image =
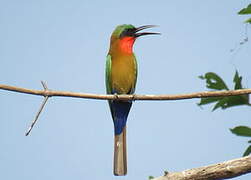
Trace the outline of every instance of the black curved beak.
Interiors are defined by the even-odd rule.
[[[158,27],[155,25],[143,25],[145,26],[141,26],[137,28],[136,28],[134,36],[137,38],[138,37],[146,35],[160,35],[160,33],[150,32],[146,32],[136,33],[142,30],[154,27]]]

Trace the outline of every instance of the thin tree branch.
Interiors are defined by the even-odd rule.
[[[46,103],[49,98],[49,96],[45,96],[41,106],[40,106],[39,110],[36,115],[34,121],[32,121],[31,125],[28,130],[25,134],[27,136],[28,136],[33,128],[33,127],[37,121],[39,117],[39,116],[43,109]],[[48,89],[48,88],[45,82],[43,81],[41,81],[41,83],[44,89],[44,92],[49,90]]]
[[[164,174],[166,175],[159,177],[151,179],[153,180],[218,180],[231,178],[245,174],[251,172],[251,158],[250,156],[246,156],[241,158],[223,162],[207,166],[196,168],[191,169],[179,172],[167,173]]]
[[[44,100],[40,108],[39,109],[39,110],[36,115],[34,121],[32,121],[31,125],[25,134],[25,136],[28,136],[33,128],[33,127],[37,121],[39,116],[43,109],[49,97],[47,95],[44,99]]]
[[[214,97],[236,96],[237,95],[251,94],[251,89],[244,89],[225,91],[217,91],[190,93],[186,94],[170,95],[113,95],[99,94],[81,93],[62,91],[57,91],[49,90],[44,82],[41,82],[45,90],[35,90],[0,84],[0,89],[10,91],[21,93],[29,94],[33,95],[44,96],[45,98],[35,118],[26,134],[26,136],[30,133],[49,97],[64,97],[85,98],[89,99],[110,100],[177,100],[197,98]],[[250,155],[245,157],[241,158],[220,163],[208,166],[190,169],[181,172],[167,173],[163,176],[153,179],[156,180],[212,180],[225,179],[234,177],[251,172],[251,159]]]
[[[10,91],[12,91],[20,93],[30,94],[34,95],[54,97],[65,97],[84,98],[89,99],[110,100],[176,100],[189,99],[196,98],[215,97],[234,96],[238,95],[251,94],[251,89],[241,89],[237,90],[221,91],[209,91],[193,93],[184,94],[172,95],[165,94],[163,95],[135,95],[137,94],[131,95],[113,95],[99,94],[83,93],[69,92],[65,91],[41,90],[36,90],[23,88],[12,86],[1,84],[0,85],[0,89]]]
[[[45,82],[43,81],[41,81],[41,83],[45,91],[49,89],[48,88]]]

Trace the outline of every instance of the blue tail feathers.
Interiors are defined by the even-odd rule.
[[[118,135],[122,133],[123,129],[126,125],[127,118],[132,104],[132,102],[124,101],[111,101],[110,103],[110,107],[112,112],[113,120],[114,123],[115,135]]]

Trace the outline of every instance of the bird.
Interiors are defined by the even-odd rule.
[[[136,27],[130,24],[123,24],[116,27],[111,36],[110,41],[110,46],[108,54],[106,58],[106,65],[105,76],[106,90],[107,94],[112,94],[116,95],[123,94],[134,94],[137,80],[137,61],[135,55],[133,51],[133,47],[135,40],[139,37],[147,35],[155,35],[161,33],[149,32],[138,32],[140,31],[149,28],[155,27],[155,25],[147,25]],[[126,140],[126,124],[128,115],[132,105],[132,101],[118,100],[108,100],[109,105],[113,121],[114,127],[114,151],[113,172],[115,176],[123,176],[127,174],[127,163]]]

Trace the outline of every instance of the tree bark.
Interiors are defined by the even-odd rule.
[[[186,170],[179,172],[167,173],[163,176],[151,179],[154,180],[216,180],[227,179],[242,175],[251,172],[251,158],[250,156],[246,156],[241,158],[227,161],[207,166]]]

